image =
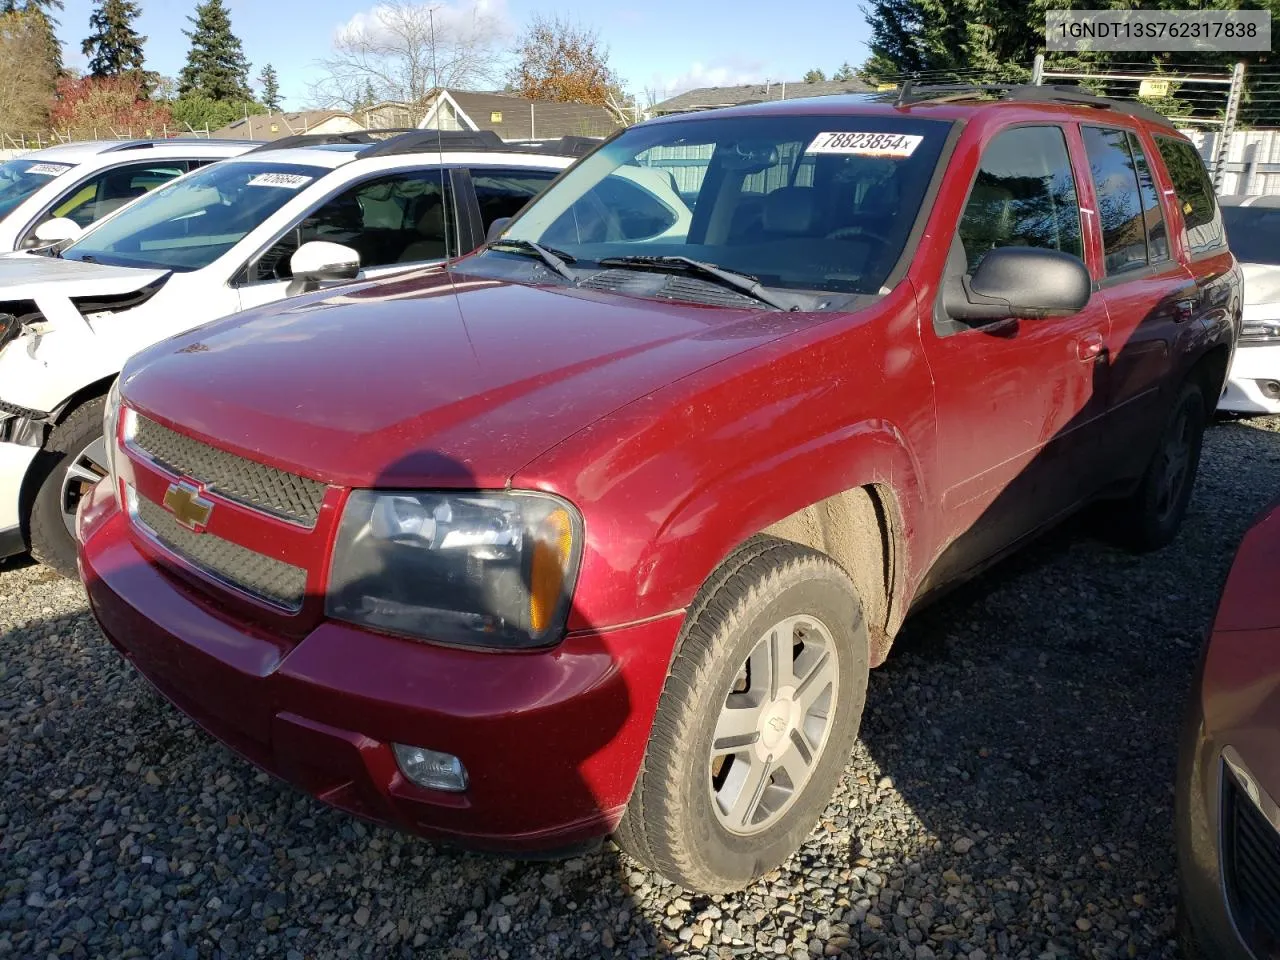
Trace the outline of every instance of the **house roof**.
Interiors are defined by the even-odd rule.
[[[211,137],[222,139],[239,139],[272,140],[291,135],[305,133],[335,119],[346,119],[356,126],[361,126],[347,112],[338,110],[310,110],[297,112],[254,115],[234,121],[230,124],[211,133]]]
[[[767,84],[751,84],[734,86],[697,88],[678,95],[656,105],[653,111],[658,114],[676,113],[730,106],[751,102],[799,98],[806,97],[872,92],[875,88],[860,80],[845,81],[791,82],[774,82]]]
[[[619,125],[607,109],[597,105],[530,100],[513,94],[469,91],[449,89],[442,91],[456,106],[475,129],[494,131],[504,139],[556,138],[566,136],[608,136],[615,132]],[[431,107],[421,125],[429,125]]]

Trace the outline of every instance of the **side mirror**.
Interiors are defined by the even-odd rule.
[[[81,227],[74,221],[65,217],[58,217],[46,221],[38,225],[31,239],[23,246],[45,246],[69,242],[78,238],[83,231]]]
[[[310,283],[356,279],[360,270],[360,257],[358,252],[347,246],[325,241],[311,241],[301,245],[290,257],[290,267],[294,280]]]
[[[513,218],[507,217],[500,217],[491,222],[486,233],[486,242],[491,242],[497,239],[510,223]]]
[[[1078,257],[1050,249],[1030,247],[999,247],[987,252],[971,276],[949,278],[945,288],[945,311],[953,319],[968,321],[991,321],[1014,318],[1034,318],[1077,313],[1089,303],[1092,290],[1092,280],[1085,265]]]

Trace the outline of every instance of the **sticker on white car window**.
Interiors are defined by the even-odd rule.
[[[27,174],[32,174],[46,176],[58,176],[70,169],[70,165],[59,164],[55,163],[37,163],[27,169]]]
[[[247,182],[249,186],[260,186],[275,187],[296,190],[312,181],[313,177],[304,175],[281,173],[263,173],[255,176]]]
[[[910,157],[924,138],[920,135],[862,132],[824,132],[818,134],[806,149],[806,153],[823,154],[840,154],[895,158]]]

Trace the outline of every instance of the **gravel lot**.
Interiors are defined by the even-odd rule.
[[[1238,539],[1258,510],[1280,492],[1280,419],[1218,425],[1210,432],[1192,517],[1176,545],[1158,554],[1134,559],[1080,532],[1063,532],[961,591],[911,624],[887,666],[873,676],[862,742],[821,825],[800,853],[754,889],[729,897],[685,897],[612,849],[565,863],[521,863],[439,850],[420,840],[367,826],[277,784],[226,752],[160,699],[109,648],[88,617],[81,589],[24,562],[0,567],[0,955],[19,957],[440,957],[692,956],[1005,957],[1176,957],[1172,937],[1176,888],[1172,828],[1176,726],[1201,639]]]

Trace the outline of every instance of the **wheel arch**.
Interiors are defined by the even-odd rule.
[[[840,433],[756,465],[749,478],[735,483],[710,483],[692,494],[668,517],[654,545],[656,556],[640,567],[645,571],[643,593],[669,577],[678,592],[672,599],[685,608],[730,557],[753,537],[764,535],[804,545],[832,558],[849,576],[861,598],[871,640],[871,664],[882,663],[909,607],[915,575],[912,557],[921,553],[912,545],[925,518],[919,465],[900,432],[891,424],[881,421],[847,427]]]

